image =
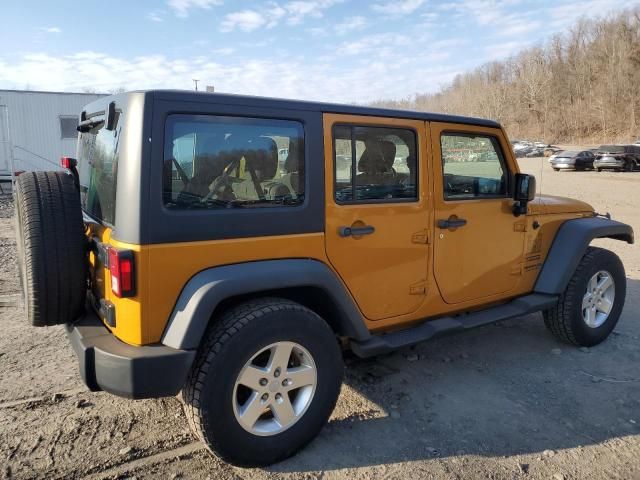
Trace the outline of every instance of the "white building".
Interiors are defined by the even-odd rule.
[[[75,156],[76,150],[77,133],[76,129],[78,118],[83,106],[101,97],[99,94],[7,90],[0,90],[0,177],[5,177],[11,173],[11,161],[15,171],[50,170],[59,168],[59,160],[61,156]]]

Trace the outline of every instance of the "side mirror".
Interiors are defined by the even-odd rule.
[[[531,175],[518,173],[515,177],[515,185],[514,198],[515,202],[513,207],[514,215],[517,216],[527,213],[527,203],[531,201],[535,198],[536,190],[536,181],[535,177]]]

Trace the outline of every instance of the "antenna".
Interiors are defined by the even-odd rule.
[[[195,91],[198,91],[198,82],[201,80],[193,78],[195,79],[192,79],[194,83],[195,87]]]

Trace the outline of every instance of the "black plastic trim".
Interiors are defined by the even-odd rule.
[[[479,311],[451,317],[445,317],[426,321],[416,326],[390,333],[374,336],[365,342],[351,341],[351,349],[356,355],[364,358],[388,353],[400,348],[416,344],[420,342],[436,338],[523,315],[547,309],[555,305],[558,299],[557,295],[549,295],[531,294],[516,299],[504,304]]]
[[[222,301],[237,296],[279,289],[305,287],[316,287],[326,292],[336,308],[338,315],[333,319],[338,326],[338,334],[359,340],[365,340],[371,336],[355,303],[349,295],[346,288],[334,273],[322,262],[309,259],[284,259],[252,262],[216,267],[202,271],[190,279],[179,296],[161,340],[163,344],[178,349],[197,349],[208,325],[215,309]]]
[[[623,223],[601,217],[589,217],[569,220],[565,221],[558,231],[534,287],[534,292],[548,294],[559,294],[563,292],[584,254],[588,246],[593,239],[605,237],[625,241],[630,244],[634,244],[634,233],[632,227]]]
[[[131,346],[120,341],[106,328],[92,311],[88,311],[76,322],[65,326],[67,335],[78,358],[81,377],[90,390],[95,391],[103,390],[116,395],[132,399],[152,398],[176,395],[183,386],[196,354],[196,351],[180,350],[157,344],[142,346]]]

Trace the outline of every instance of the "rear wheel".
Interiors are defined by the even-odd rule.
[[[625,171],[628,172],[632,172],[634,169],[634,165],[633,161],[627,161],[627,163],[625,165]]]
[[[554,171],[558,172],[560,170],[557,168],[553,168]]]
[[[315,437],[328,419],[335,405],[341,386],[343,370],[340,348],[334,334],[325,322],[311,310],[291,301],[275,298],[265,298],[244,303],[224,313],[222,317],[208,332],[183,391],[183,399],[187,416],[194,431],[213,453],[230,463],[243,466],[264,466],[283,460],[297,452]]]
[[[84,229],[79,194],[72,177],[62,172],[26,172],[19,176],[16,182],[16,226],[18,262],[27,320],[34,326],[48,326],[71,322],[78,318],[83,309],[86,291],[86,259]]]
[[[606,339],[617,323],[624,304],[626,292],[626,278],[624,268],[619,258],[611,251],[590,246],[582,259],[562,296],[556,306],[544,312],[545,325],[559,339],[567,343],[583,346],[592,346],[598,344]]]

